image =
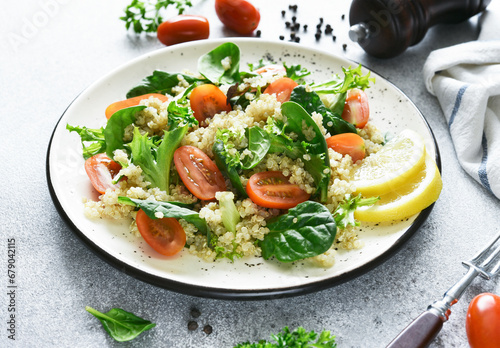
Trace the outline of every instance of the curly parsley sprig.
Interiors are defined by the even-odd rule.
[[[156,32],[159,26],[163,21],[161,14],[161,12],[171,5],[174,5],[180,15],[185,11],[186,7],[191,7],[193,3],[189,0],[147,0],[145,1],[133,0],[125,9],[125,15],[119,18],[124,21],[127,30],[131,27],[133,28],[134,32],[138,34],[144,32]]]
[[[266,340],[261,340],[256,343],[247,342],[238,344],[233,348],[336,348],[335,336],[331,335],[330,331],[323,330],[319,335],[313,331],[308,332],[302,327],[298,327],[295,331],[290,331],[288,327],[285,327],[280,333],[271,336],[274,342],[270,342]]]

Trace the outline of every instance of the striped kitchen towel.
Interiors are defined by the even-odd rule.
[[[429,56],[423,68],[423,72],[427,90],[437,97],[447,121],[449,129],[458,159],[464,170],[498,198],[500,198],[500,11],[488,10],[483,15],[481,33],[477,41],[462,44],[434,51]]]

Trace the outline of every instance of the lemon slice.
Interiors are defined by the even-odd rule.
[[[431,156],[426,153],[424,167],[412,180],[390,192],[380,196],[381,198],[375,205],[362,207],[358,208],[354,214],[355,218],[361,221],[376,222],[399,220],[407,218],[419,212],[427,207],[437,200],[440,194],[442,187],[442,181],[440,173],[435,162]]]
[[[407,129],[385,144],[383,148],[376,153],[367,157],[360,166],[355,169],[352,182],[356,188],[356,193],[360,193],[365,197],[382,195],[393,190],[411,180],[418,173],[422,170],[425,162],[425,146],[423,138],[417,133],[411,130]]]

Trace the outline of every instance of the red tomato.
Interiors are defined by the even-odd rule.
[[[184,184],[191,193],[201,200],[215,200],[215,192],[226,191],[226,185],[224,177],[214,162],[201,150],[193,146],[180,146],[174,153],[174,162],[180,177]]]
[[[254,73],[261,74],[268,74],[273,75],[287,71],[283,65],[272,64],[270,65],[264,66],[255,70]]]
[[[249,2],[245,0],[215,0],[215,9],[218,17],[224,25],[240,34],[246,35],[251,33],[258,27],[260,20],[260,12]]]
[[[99,193],[104,194],[107,188],[115,189],[119,186],[112,183],[113,179],[116,175],[121,169],[121,165],[116,162],[112,160],[104,153],[100,153],[89,158],[85,162],[85,169],[88,176],[93,186]]]
[[[359,89],[352,89],[348,91],[344,109],[342,114],[342,118],[346,121],[351,123],[358,128],[363,128],[368,121],[369,117],[369,107],[368,98],[365,92]]]
[[[168,46],[184,42],[206,39],[209,37],[210,29],[208,19],[202,16],[182,14],[169,19],[158,26],[157,35],[159,41]]]
[[[150,97],[154,97],[159,99],[163,102],[165,102],[169,99],[166,95],[154,93],[147,94],[127,99],[121,101],[115,102],[108,106],[105,111],[105,114],[108,120],[115,112],[125,108],[134,106],[139,105],[141,100],[146,99]]]
[[[283,77],[274,81],[265,89],[264,94],[276,94],[276,98],[279,102],[283,103],[289,100],[293,89],[299,85],[293,80],[287,77]]]
[[[337,152],[343,155],[348,155],[352,158],[353,162],[364,159],[365,155],[365,144],[364,139],[357,134],[353,133],[345,133],[332,136],[326,139],[327,146]]]
[[[254,203],[260,206],[268,208],[289,209],[295,207],[296,205],[309,199],[310,195],[295,184],[291,184],[285,176],[280,171],[269,171],[265,172],[260,172],[251,176],[247,183],[246,190],[249,197]]]
[[[477,296],[470,302],[467,313],[466,322],[466,330],[469,343],[471,348],[500,348],[500,296],[489,293],[484,293]]]
[[[205,127],[207,125],[205,120],[212,117],[216,114],[224,111],[228,112],[232,110],[231,105],[227,101],[227,97],[217,86],[210,84],[206,84],[195,87],[191,92],[190,99],[190,105],[195,117],[198,121],[201,127]]]
[[[139,231],[144,239],[154,250],[163,255],[171,256],[176,254],[182,250],[186,243],[186,234],[179,222],[174,218],[151,219],[142,209],[137,212],[136,223]]]

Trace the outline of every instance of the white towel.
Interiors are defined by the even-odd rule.
[[[437,97],[448,122],[449,129],[458,159],[464,170],[498,198],[500,198],[500,5],[495,8],[489,8],[482,15],[482,27],[478,40],[434,51],[429,56],[423,68],[423,72],[427,90]]]

